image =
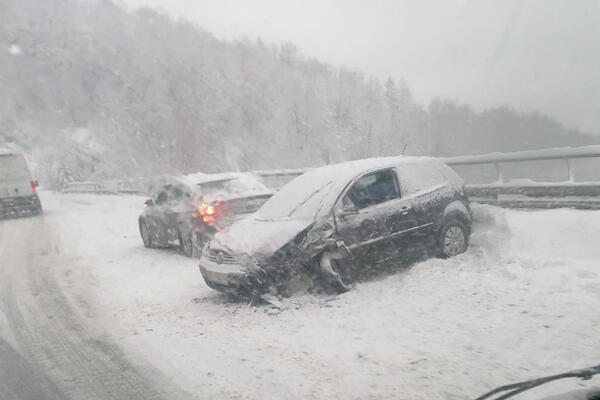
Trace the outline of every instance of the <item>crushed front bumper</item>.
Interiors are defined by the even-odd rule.
[[[250,292],[253,286],[253,280],[245,268],[237,264],[218,264],[207,258],[204,251],[200,261],[199,269],[207,285],[213,289],[223,293],[230,293],[240,295]]]

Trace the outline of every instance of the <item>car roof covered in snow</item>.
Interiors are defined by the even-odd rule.
[[[418,163],[429,163],[442,164],[439,160],[429,157],[414,157],[396,156],[365,159],[351,161],[314,168],[294,179],[285,186],[263,205],[257,213],[258,217],[264,219],[298,218],[303,219],[310,219],[328,212],[329,208],[333,205],[340,193],[352,179],[359,175],[383,168],[392,167]]]
[[[437,159],[431,157],[396,156],[392,157],[383,157],[363,159],[350,161],[318,167],[307,171],[306,174],[322,175],[326,176],[330,179],[332,178],[344,181],[350,180],[359,174],[382,168],[398,166],[405,164],[409,164],[426,161],[432,161]]]

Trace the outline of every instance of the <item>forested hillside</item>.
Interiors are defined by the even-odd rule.
[[[428,107],[415,102],[406,82],[389,79],[386,83],[345,68],[331,66],[303,56],[290,44],[270,48],[260,42],[222,42],[188,22],[174,21],[146,8],[133,15],[111,1],[43,0],[0,0],[0,148],[24,151],[38,166],[40,179],[51,186],[59,168],[68,168],[80,179],[140,176],[161,172],[179,172],[259,169],[319,165],[342,160],[401,153],[405,146],[408,154],[450,155],[599,143],[599,138],[565,128],[544,115],[517,113],[507,106],[478,113],[453,101],[435,100]]]

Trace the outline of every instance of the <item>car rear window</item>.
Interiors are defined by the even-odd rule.
[[[271,192],[262,183],[248,177],[244,177],[244,179],[236,178],[224,180],[212,181],[204,182],[197,185],[199,188],[202,195],[213,197],[213,196],[224,195],[230,195],[247,196],[263,194]]]

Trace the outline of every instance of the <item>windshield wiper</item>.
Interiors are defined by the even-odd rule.
[[[494,400],[500,400],[507,399],[525,391],[529,390],[536,387],[556,380],[568,378],[580,378],[584,380],[589,380],[595,375],[600,374],[600,364],[592,367],[571,371],[564,373],[521,382],[507,385],[499,387],[475,399],[476,400],[481,400],[488,399],[495,395],[499,395],[499,397],[495,397]]]

